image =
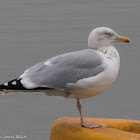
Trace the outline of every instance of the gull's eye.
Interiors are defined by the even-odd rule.
[[[105,35],[109,37],[113,35],[109,32],[106,32]]]

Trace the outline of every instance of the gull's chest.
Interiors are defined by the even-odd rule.
[[[104,71],[95,77],[91,77],[91,79],[89,79],[89,82],[91,83],[86,82],[89,84],[88,88],[90,89],[88,90],[92,92],[90,93],[97,92],[97,94],[101,93],[102,92],[107,89],[107,88],[111,86],[111,85],[115,80],[118,74],[119,68],[119,60],[114,61],[110,60],[108,60],[106,68]]]
[[[101,73],[101,77],[103,77],[99,80],[103,80],[104,78],[104,85],[105,83],[108,87],[109,84],[109,87],[111,83],[112,85],[112,83],[116,78],[119,70],[120,62],[120,57],[118,51],[113,47],[111,45],[109,49],[108,47],[106,51],[106,49],[102,50],[102,54],[101,52],[100,54],[103,59],[104,63],[105,66],[106,64],[106,67],[103,73]]]
[[[107,61],[107,67],[103,74],[104,82],[104,83],[106,86],[110,86],[115,80],[118,74],[120,63],[120,62],[119,58],[118,58],[114,60],[110,59]]]
[[[87,98],[95,96],[103,92],[108,88],[111,86],[111,85],[115,80],[117,76],[119,69],[120,62],[120,58],[118,52],[115,52],[115,56],[114,58],[114,54],[109,55],[101,53],[101,57],[102,57],[104,62],[103,63],[105,66],[105,70],[96,76],[91,77],[83,79],[84,80],[81,80],[77,86],[79,87],[83,87],[80,89],[80,88],[72,93],[75,93],[73,94],[72,94],[74,98]]]
[[[110,87],[110,86],[115,80],[118,74],[120,63],[120,59],[118,51],[114,48],[113,48],[109,50],[107,54],[101,54],[102,56],[100,57],[103,57],[105,68],[105,70],[96,77],[91,77],[91,90],[93,90],[93,88],[97,90],[95,91],[102,92],[109,87]]]

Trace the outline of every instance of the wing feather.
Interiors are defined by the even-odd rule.
[[[28,69],[20,76],[21,80],[21,83],[27,88],[32,89],[30,88],[45,87],[56,88],[60,89],[64,89],[68,88],[65,86],[69,83],[75,83],[79,80],[85,78],[92,77],[90,76],[95,76],[104,71],[105,67],[101,57],[100,56],[96,51],[89,49],[85,49],[87,50],[84,50],[68,53],[57,56],[54,57],[47,60],[48,61],[41,62],[32,67]]]

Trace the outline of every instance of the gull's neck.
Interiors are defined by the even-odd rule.
[[[110,46],[106,46],[94,48],[90,48],[93,49],[102,53],[108,58],[111,59],[115,59],[119,58],[119,54],[115,47],[111,45]]]

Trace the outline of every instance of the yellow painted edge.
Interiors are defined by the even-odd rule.
[[[79,118],[70,118],[66,117],[68,118],[61,118],[55,121],[52,127],[50,136],[50,140],[93,140],[94,137],[94,140],[140,140],[140,121],[132,120],[110,119],[90,118],[84,118],[85,121],[91,122],[95,124],[99,124],[103,126],[102,128],[90,129],[81,127],[79,123]],[[107,128],[108,127],[110,128]]]

